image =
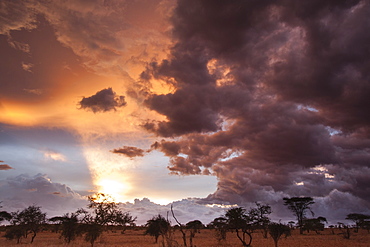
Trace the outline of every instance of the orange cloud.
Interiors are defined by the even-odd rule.
[[[0,170],[6,170],[15,169],[10,166],[6,164],[0,164]]]

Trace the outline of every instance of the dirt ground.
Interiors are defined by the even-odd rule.
[[[301,236],[297,230],[293,231],[291,236],[287,238],[282,238],[279,242],[279,247],[366,247],[370,247],[370,233],[364,230],[360,230],[359,233],[352,232],[350,239],[344,239],[339,229],[334,229],[334,235],[330,229],[327,229],[319,235],[313,232],[307,233]],[[144,230],[127,230],[124,235],[119,232],[104,232],[102,236],[95,242],[94,247],[101,247],[106,246],[113,247],[117,246],[138,247],[162,247],[162,242],[160,237],[158,243],[154,243],[154,237],[143,235]],[[92,246],[81,238],[81,237],[67,245],[63,240],[59,238],[59,234],[48,232],[41,232],[37,235],[33,244],[29,244],[30,238],[24,239],[17,245],[15,240],[6,240],[3,236],[5,232],[1,232],[0,246],[26,246],[42,247],[51,246],[86,247]],[[205,229],[196,235],[193,241],[193,247],[237,247],[242,246],[241,242],[237,239],[235,233],[228,233],[226,241],[218,242],[216,239],[214,230]],[[261,232],[256,232],[251,235],[253,236],[252,247],[274,247],[274,243],[271,237],[264,239]],[[184,246],[182,240],[180,231],[178,229],[173,236],[179,246]]]

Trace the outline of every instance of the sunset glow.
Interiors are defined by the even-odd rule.
[[[98,192],[101,193],[107,194],[111,196],[115,202],[124,202],[128,200],[124,197],[124,196],[127,190],[129,189],[127,185],[126,185],[121,182],[108,179],[103,179],[96,182],[99,187]]]
[[[242,206],[247,209],[259,202],[271,205],[275,220],[292,217],[282,203],[286,197],[314,197],[314,214],[326,216],[331,222],[341,222],[347,213],[370,213],[370,110],[370,47],[370,2],[366,0],[312,0],[308,1],[288,0],[264,1],[147,0],[124,1],[108,0],[21,1],[3,0],[0,5],[0,203],[4,210],[17,211],[28,205],[39,204],[52,216],[61,215],[86,205],[86,197],[94,193],[110,194],[125,209],[147,218],[167,211],[170,204],[182,213],[184,223],[192,217],[200,216],[207,223],[232,205]]]

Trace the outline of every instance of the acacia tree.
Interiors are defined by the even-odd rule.
[[[186,228],[189,229],[190,233],[189,240],[190,247],[194,246],[193,245],[193,238],[194,238],[196,233],[199,233],[200,229],[204,228],[204,226],[202,222],[198,220],[194,220],[192,221],[191,221],[186,224]]]
[[[12,215],[6,211],[0,211],[0,223],[5,220],[10,221],[12,217]],[[0,208],[4,207],[0,205]],[[0,203],[2,203],[1,201]]]
[[[340,222],[336,223],[338,224],[338,228],[340,229],[342,233],[340,234],[343,234],[343,238],[348,239],[350,239],[351,234],[349,226],[348,226],[345,224]]]
[[[118,205],[110,195],[102,193],[96,193],[96,194],[88,196],[88,202],[89,200],[88,208],[93,210],[93,213],[91,214],[82,209],[76,212],[83,215],[83,216],[81,221],[85,223],[85,240],[91,243],[92,247],[96,240],[102,233],[105,227],[109,225],[118,225],[122,226],[131,225],[136,221],[136,217],[132,217],[128,212],[124,213],[119,209]]]
[[[5,220],[10,221],[12,217],[13,216],[9,213],[5,211],[0,211],[0,222],[1,222]]]
[[[170,224],[168,220],[161,215],[159,213],[158,215],[153,217],[152,219],[148,220],[145,226],[147,227],[145,233],[143,234],[147,235],[147,234],[154,237],[155,239],[155,243],[159,242],[158,241],[159,236],[162,236],[163,240],[163,244],[166,233],[170,230]]]
[[[263,237],[267,239],[268,227],[270,220],[268,216],[272,213],[271,207],[267,204],[263,204],[256,202],[256,207],[249,210],[248,213],[249,218],[253,227],[258,229],[262,229],[263,231]]]
[[[5,238],[12,239],[16,238],[18,243],[19,243],[21,236],[27,237],[28,233],[33,233],[30,243],[33,243],[35,237],[40,230],[40,226],[46,222],[46,213],[42,213],[39,206],[30,206],[25,209],[21,211],[13,212],[11,222],[13,226],[7,232]]]
[[[228,228],[227,219],[224,217],[217,217],[219,218],[215,218],[209,225],[210,228],[212,228],[216,229],[216,237],[218,241],[226,240],[226,235]]]
[[[123,212],[118,208],[118,204],[114,202],[113,198],[106,194],[98,193],[87,197],[89,202],[87,207],[93,211],[91,212],[81,208],[74,213],[52,218],[48,221],[59,222],[62,228],[61,237],[68,243],[74,240],[78,236],[84,234],[85,241],[90,242],[92,247],[95,242],[103,232],[104,228],[110,225],[123,226],[132,225],[136,219],[127,212]]]
[[[291,198],[283,198],[284,202],[284,206],[285,204],[293,213],[296,217],[297,218],[298,226],[300,229],[300,234],[303,234],[303,219],[305,218],[307,211],[310,211],[313,216],[314,214],[312,211],[310,206],[315,203],[312,197],[293,197]]]
[[[103,226],[107,226],[108,224],[112,224],[115,222],[116,214],[119,212],[117,203],[115,203],[113,198],[109,195],[102,193],[98,193],[93,195],[88,196],[88,202],[89,200],[88,208],[92,209],[93,211],[94,218],[92,220],[97,224]]]
[[[361,214],[357,213],[350,213],[352,214],[348,214],[346,218],[348,220],[350,220],[354,222],[356,226],[355,232],[358,232],[358,230],[360,227],[364,227],[370,218],[370,215]]]
[[[245,213],[245,209],[241,207],[235,207],[237,208],[232,208],[226,211],[225,217],[227,220],[228,227],[233,230],[235,230],[237,237],[245,247],[247,247],[251,245],[252,240],[252,236],[250,232],[249,231],[251,227],[248,216]],[[249,243],[246,242],[246,235],[248,235],[249,239]],[[240,235],[240,230],[242,233],[242,235]]]
[[[64,239],[66,243],[70,243],[72,241],[78,236],[81,234],[81,230],[79,226],[79,222],[78,217],[79,213],[77,211],[76,213],[66,214],[61,217],[54,217],[50,219],[49,220],[49,221],[54,222],[58,222],[61,226],[61,238],[63,238]]]
[[[309,219],[303,219],[303,230],[306,230],[308,233],[311,229],[311,231],[315,231],[318,235],[319,233],[319,231],[323,231],[325,226],[325,224],[324,223],[328,221],[325,219],[327,218],[319,216],[321,217]]]
[[[285,237],[290,236],[291,232],[291,230],[289,226],[279,223],[278,223],[273,222],[268,225],[268,231],[274,242],[275,247],[278,247],[278,242],[283,234]]]
[[[127,226],[135,226],[136,217],[134,217],[128,212],[124,212],[117,210],[114,214],[113,220],[112,224],[114,225],[123,227],[122,232],[121,230],[122,235],[125,231]]]

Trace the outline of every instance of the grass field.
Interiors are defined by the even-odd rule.
[[[293,231],[291,236],[287,238],[282,238],[279,242],[279,247],[355,247],[370,247],[370,233],[364,230],[360,230],[359,233],[352,233],[350,239],[344,239],[342,235],[338,235],[339,229],[334,230],[336,234],[332,234],[331,230],[327,229],[319,235],[313,232],[300,235],[298,231]],[[153,237],[143,235],[143,230],[127,230],[124,235],[119,232],[104,232],[102,236],[97,240],[94,246],[99,247],[107,246],[112,247],[118,246],[137,247],[158,247],[162,246],[160,238],[156,245]],[[33,244],[29,244],[29,239],[22,239],[21,244],[16,244],[15,240],[9,241],[2,236],[0,240],[0,246],[41,246],[39,247],[54,246],[83,247],[92,246],[81,238],[77,239],[69,244],[64,243],[63,239],[59,239],[59,234],[48,232],[39,232]],[[205,229],[196,235],[193,241],[194,246],[199,247],[210,247],[214,246],[225,247],[237,247],[242,246],[234,233],[228,233],[226,241],[220,243],[216,240],[214,230]],[[265,239],[259,231],[252,234],[253,238],[252,247],[274,247],[273,241],[270,237]],[[174,235],[175,239],[179,244],[179,246],[183,246],[181,237],[181,233],[177,230]],[[5,234],[1,232],[1,236]]]

